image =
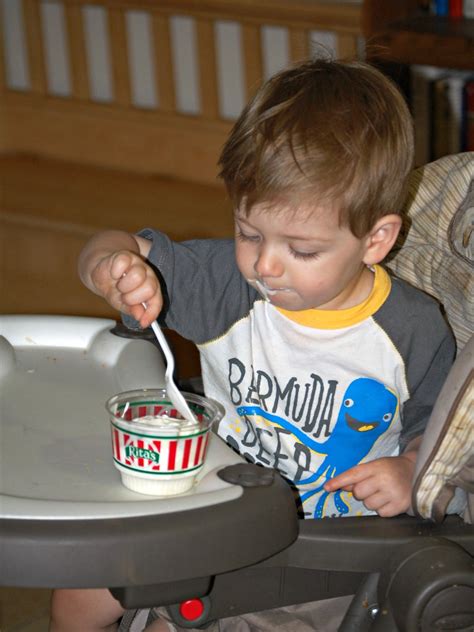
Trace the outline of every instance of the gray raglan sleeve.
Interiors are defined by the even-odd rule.
[[[440,340],[438,346],[434,349],[431,361],[428,365],[424,374],[418,382],[412,381],[410,398],[404,406],[403,415],[403,429],[400,439],[400,447],[402,451],[412,439],[424,432],[438,395],[447,377],[454,358],[454,343],[449,330],[444,337]]]
[[[213,239],[173,242],[165,234],[149,229],[145,229],[138,234],[152,242],[148,260],[160,277],[165,300],[163,316],[160,321],[168,327],[175,330],[182,336],[199,344],[213,339],[224,333],[232,324],[248,313],[251,305],[258,295],[244,280],[235,263],[234,241],[230,239]]]
[[[392,292],[390,298],[374,318],[382,326],[403,358],[409,391],[409,398],[402,407],[402,431],[400,439],[400,448],[402,452],[411,440],[424,432],[434,405],[454,360],[455,354],[455,344],[453,335],[441,312],[440,307],[436,301],[422,292],[397,279],[392,279]]]

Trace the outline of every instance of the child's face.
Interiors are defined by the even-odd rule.
[[[353,235],[347,226],[339,226],[337,213],[322,207],[303,207],[294,214],[283,206],[267,211],[263,206],[256,204],[247,217],[238,210],[235,214],[236,253],[237,264],[244,278],[262,292],[273,305],[289,310],[301,310],[313,308],[332,310],[349,308],[362,302],[368,295],[372,286],[372,275],[363,263],[369,238],[359,239]]]

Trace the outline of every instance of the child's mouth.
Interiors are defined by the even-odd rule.
[[[248,283],[257,289],[257,290],[261,295],[267,302],[271,302],[271,297],[278,293],[285,292],[291,292],[290,288],[281,287],[275,288],[271,288],[264,282],[257,279],[247,279]]]

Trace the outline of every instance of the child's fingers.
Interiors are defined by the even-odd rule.
[[[354,485],[350,484],[351,485],[346,485],[339,488],[340,489],[347,492],[351,492],[352,494],[354,487]]]
[[[147,327],[144,327],[141,321],[145,312],[145,308],[140,304],[135,304],[130,307],[129,310],[130,315],[137,321],[139,322],[143,329]]]
[[[141,304],[135,304],[128,309],[130,313],[138,322],[143,330],[150,326],[152,322],[156,320],[160,311],[147,309]]]
[[[364,505],[367,499],[376,497],[378,494],[387,492],[381,487],[375,476],[370,477],[365,479],[354,485],[352,491],[353,495],[356,499],[364,502]],[[373,508],[372,506],[367,508]]]
[[[95,285],[110,304],[117,309],[133,316],[140,324],[144,328],[148,327],[158,316],[162,307],[162,297],[159,282],[153,271],[140,256],[132,252],[122,251],[103,259],[99,264],[94,272],[95,278]]]
[[[153,273],[149,274],[146,268],[143,267],[133,266],[127,274],[117,284],[117,289],[122,293],[122,299],[125,304],[130,306],[147,304],[152,311],[157,308],[161,308],[161,292],[159,284]]]
[[[373,511],[379,511],[381,507],[386,505],[391,501],[390,497],[387,493],[380,490],[377,490],[376,492],[367,496],[363,498],[358,498],[358,500],[361,500],[366,508]]]
[[[326,482],[324,486],[325,490],[331,492],[335,491],[339,489],[352,488],[356,484],[365,479],[367,475],[362,466],[356,466],[345,471]]]
[[[162,303],[161,290],[160,290],[151,297],[151,298],[145,301],[146,308],[144,308],[143,314],[139,321],[141,326],[145,328],[151,325],[151,323],[157,319],[161,311],[162,307]]]
[[[387,504],[377,510],[377,513],[380,517],[385,518],[393,517],[398,515],[404,512],[398,510],[394,508],[392,503],[387,503]]]
[[[354,466],[325,483],[324,489],[329,492],[334,492],[338,490],[351,491],[355,499],[362,501],[367,508],[376,512],[383,517],[393,516],[406,511],[410,505],[411,495],[411,481],[413,470],[413,463],[404,456],[378,459]]]
[[[141,284],[129,292],[122,293],[121,298],[122,303],[127,306],[129,312],[140,324],[142,328],[148,327],[153,321],[157,319],[162,307],[162,300],[161,289],[157,280],[154,276],[152,277],[146,276]]]
[[[144,330],[151,325],[151,323],[157,319],[160,311],[160,309],[151,309],[147,306],[141,302],[139,303],[134,303],[133,305],[127,306],[127,311],[140,325]]]
[[[110,274],[112,278],[116,280],[127,277],[130,271],[133,262],[133,258],[131,253],[125,252],[119,252],[112,256],[110,264]]]
[[[141,262],[138,264],[129,265],[126,271],[120,276],[116,286],[119,291],[123,294],[131,293],[143,286],[147,280],[147,271],[144,264]]]

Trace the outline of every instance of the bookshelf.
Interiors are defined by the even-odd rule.
[[[464,70],[474,70],[474,18],[464,18],[441,17],[430,15],[422,7],[423,3],[418,0],[364,0],[362,12],[362,25],[367,44],[367,56],[371,61],[384,63],[421,64]]]
[[[366,40],[366,54],[368,61],[376,65],[398,83],[407,98],[415,122],[415,162],[417,166],[437,159],[444,155],[467,151],[474,151],[474,18],[432,15],[428,9],[431,2],[420,0],[364,0],[362,7],[362,30]]]

